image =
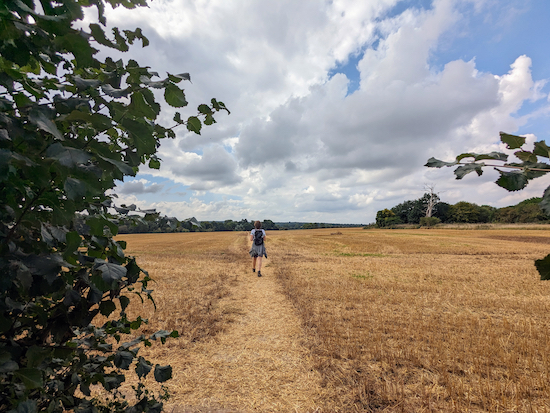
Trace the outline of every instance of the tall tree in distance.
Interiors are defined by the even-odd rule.
[[[120,412],[161,411],[163,396],[147,391],[142,383],[135,387],[136,399],[129,401],[119,397],[118,389],[125,378],[125,370],[133,369],[139,378],[145,378],[151,372],[158,383],[171,378],[171,367],[152,364],[136,354],[140,345],[177,336],[177,332],[160,331],[125,343],[124,336],[145,322],[142,318],[128,319],[125,311],[134,293],[152,299],[148,274],[124,253],[125,243],[112,239],[118,230],[118,221],[108,213],[112,202],[106,192],[125,176],[136,174],[140,165],[158,168],[161,163],[156,154],[161,138],[175,138],[175,127],[182,126],[198,134],[203,126],[214,123],[213,113],[227,108],[216,100],[198,106],[196,113],[186,118],[176,111],[172,125],[162,126],[156,122],[162,106],[155,100],[153,89],[161,90],[167,104],[178,109],[187,106],[185,94],[178,84],[191,79],[188,73],[167,74],[165,78],[132,60],[97,59],[96,54],[100,46],[125,52],[137,40],[145,47],[149,42],[141,31],[113,29],[111,34],[105,33],[104,6],[146,7],[146,0],[2,0],[0,5],[0,411],[25,412],[96,412]],[[74,29],[74,23],[82,19],[84,6],[97,9],[97,21],[84,30]],[[99,385],[113,397],[94,397],[89,389],[93,385]],[[99,314],[110,318],[104,325],[93,325],[94,317]]]

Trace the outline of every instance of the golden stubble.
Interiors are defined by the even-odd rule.
[[[549,412],[549,284],[540,281],[532,260],[544,257],[550,248],[550,235],[544,230],[490,229],[484,230],[424,229],[404,230],[321,229],[302,231],[268,231],[268,255],[263,280],[251,277],[246,234],[233,232],[138,235],[120,236],[128,242],[128,250],[153,277],[157,310],[134,299],[130,313],[148,315],[147,331],[178,329],[182,337],[140,352],[158,364],[172,364],[175,378],[168,383],[175,412],[217,407],[237,411],[370,411]],[[268,329],[250,318],[261,307],[263,317],[288,326],[289,333],[279,334],[274,353],[263,353]],[[287,363],[275,357],[285,349],[295,348],[296,353],[285,353]],[[237,357],[250,374],[236,370],[238,363],[229,362]],[[238,376],[248,389],[241,392]],[[237,336],[248,335],[244,346]],[[267,306],[265,297],[275,297]]]
[[[508,411],[547,411],[550,398],[548,382],[550,346],[548,339],[549,284],[540,282],[532,261],[548,254],[550,237],[545,231],[493,230],[349,230],[334,231],[320,230],[282,234],[277,240],[281,255],[288,258],[279,267],[278,276],[303,319],[317,367],[336,395],[330,408],[336,411]]]

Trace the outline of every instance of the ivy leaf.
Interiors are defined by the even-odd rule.
[[[517,191],[522,189],[528,184],[528,179],[523,172],[513,172],[503,171],[497,168],[495,168],[500,174],[500,178],[496,182],[496,184],[510,191]]]
[[[520,148],[524,143],[525,145],[525,137],[519,137],[521,136],[507,134],[503,132],[500,132],[500,136],[501,142],[502,142],[506,144],[508,149],[516,149]]]
[[[41,106],[35,106],[31,111],[28,118],[30,122],[37,126],[38,128],[51,134],[58,140],[64,140],[62,135],[53,121],[55,116],[55,112],[47,107]]]
[[[160,383],[164,382],[172,378],[172,367],[168,365],[166,366],[161,366],[157,364],[155,367],[154,374],[155,380]]]
[[[174,107],[182,107],[187,106],[188,102],[186,100],[184,92],[173,83],[169,83],[165,88],[164,97],[166,102],[170,105]]]
[[[483,172],[482,167],[485,164],[470,163],[468,164],[462,165],[457,168],[454,171],[455,176],[456,174],[456,179],[461,179],[466,175],[474,171],[479,175],[477,176],[481,176]]]
[[[550,280],[550,254],[545,257],[546,258],[540,259],[535,261],[535,266],[540,275],[540,279],[543,280]]]

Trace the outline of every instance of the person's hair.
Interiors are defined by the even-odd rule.
[[[255,221],[254,226],[257,229],[261,229],[261,222],[259,221]]]

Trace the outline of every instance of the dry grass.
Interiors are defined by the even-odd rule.
[[[173,394],[174,412],[230,411],[235,412],[317,411],[332,412],[373,411],[398,412],[550,412],[550,343],[549,337],[550,283],[540,282],[532,261],[548,254],[550,235],[539,226],[535,229],[439,230],[349,230],[268,231],[268,259],[261,279],[251,275],[246,236],[242,233],[211,233],[124,235],[130,253],[137,256],[139,264],[152,274],[158,311],[150,313],[148,330],[178,329],[183,337],[146,350],[144,355],[160,364],[172,364],[175,378],[168,384]]]
[[[550,300],[548,296],[549,285],[538,280],[532,261],[548,253],[549,236],[538,231],[498,230],[476,231],[436,230],[350,230],[336,236],[325,230],[286,233],[276,238],[279,254],[286,257],[279,267],[278,275],[303,319],[311,350],[316,358],[316,367],[322,373],[325,385],[334,389],[335,397],[325,405],[328,411],[449,411],[540,412],[549,410],[550,343],[548,339]]]

